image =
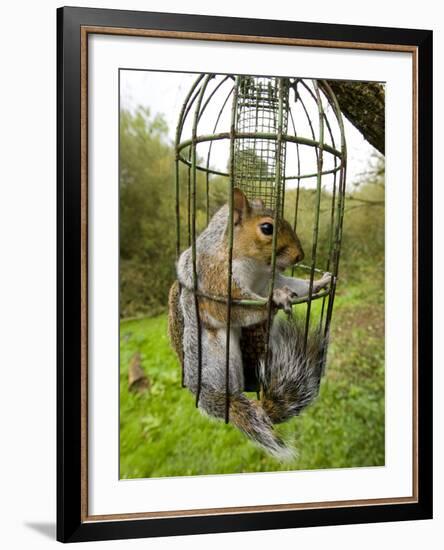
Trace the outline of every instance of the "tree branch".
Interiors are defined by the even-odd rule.
[[[385,155],[385,89],[380,83],[362,82],[338,81],[327,81],[336,96],[340,108],[345,117],[360,131],[365,139],[378,150],[381,154]]]

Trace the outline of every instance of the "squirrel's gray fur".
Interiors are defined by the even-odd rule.
[[[244,393],[244,379],[240,338],[242,327],[265,321],[268,308],[238,307],[237,313],[232,314],[230,330],[229,381],[229,420],[257,444],[278,459],[285,460],[294,456],[294,451],[286,446],[272,425],[285,421],[301,412],[317,396],[321,374],[325,339],[317,333],[309,331],[306,348],[304,344],[305,328],[300,322],[274,315],[271,328],[268,364],[266,368],[262,359],[258,371],[262,391],[259,400],[249,399]],[[180,295],[177,282],[170,295],[170,336],[183,366],[185,386],[195,395],[198,389],[198,326],[193,289],[192,251],[190,247],[180,256],[177,267]],[[201,374],[198,406],[202,411],[215,418],[224,418],[226,399],[226,320],[200,312],[201,356]],[[217,276],[208,272],[219,261],[225,261],[228,207],[224,206],[214,215],[209,224],[196,241],[198,288],[204,292],[221,293],[208,279]],[[233,260],[233,281],[241,296],[264,297],[271,274],[270,268],[259,260],[249,258],[247,250],[242,257],[238,251]],[[275,279],[275,294],[273,299],[276,307],[291,308],[291,301],[308,291],[308,281],[284,276],[277,272]],[[292,246],[295,253],[302,250],[299,241],[288,224],[278,229],[284,236],[286,254]],[[248,218],[271,215],[258,204],[255,211],[245,198]],[[332,277],[328,274],[314,284],[314,293],[329,284]],[[176,287],[177,300],[171,298]],[[208,267],[204,260],[209,257],[211,261]],[[236,231],[243,231],[242,227],[235,227]],[[227,283],[225,277],[222,286]]]

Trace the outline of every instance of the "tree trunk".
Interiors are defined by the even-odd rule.
[[[336,96],[340,108],[345,117],[360,131],[365,139],[378,150],[381,154],[385,155],[385,91],[383,85],[376,83],[342,81],[327,81]]]

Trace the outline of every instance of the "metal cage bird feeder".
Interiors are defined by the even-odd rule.
[[[261,198],[265,205],[273,210],[275,227],[284,214],[298,234],[302,208],[306,209],[305,216],[311,215],[310,227],[303,227],[311,243],[305,263],[292,268],[292,276],[296,270],[303,270],[309,277],[309,295],[297,299],[297,304],[305,304],[305,347],[310,329],[321,331],[328,342],[339,265],[344,207],[346,163],[346,147],[342,114],[328,82],[312,79],[201,74],[194,81],[182,106],[176,130],[176,208],[177,258],[186,246],[192,248],[196,315],[199,320],[199,294],[196,266],[197,204],[199,171],[204,174],[204,205],[207,225],[212,214],[211,187],[214,178],[225,178],[229,208],[228,225],[228,257],[227,292],[225,296],[204,296],[210,299],[225,303],[227,308],[227,335],[230,331],[231,305],[235,303],[246,307],[262,305],[268,307],[268,320],[260,326],[242,329],[241,343],[246,391],[258,391],[256,371],[260,357],[265,358],[265,369],[267,365],[272,309],[272,298],[276,267],[276,231],[273,236],[272,276],[268,300],[232,300],[233,188],[240,188],[248,199]],[[318,293],[313,292],[314,277],[328,272],[333,275],[329,289]],[[230,340],[227,336],[226,364],[226,421],[228,421],[228,364]],[[302,195],[311,197],[309,205],[302,206]],[[325,363],[327,348],[326,344],[321,359]],[[322,254],[318,251],[322,232]],[[225,159],[225,167],[220,167],[221,159]],[[195,397],[198,404],[199,390]],[[317,307],[312,304],[319,300]]]

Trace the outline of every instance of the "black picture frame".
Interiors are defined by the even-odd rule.
[[[282,21],[84,8],[64,7],[57,10],[57,128],[58,138],[57,161],[58,196],[57,206],[58,220],[58,287],[57,454],[57,540],[66,542],[289,528],[299,527],[425,519],[432,517],[432,176],[432,32],[425,30],[323,24]],[[82,310],[85,300],[83,275],[87,270],[87,264],[82,259],[82,233],[84,226],[82,215],[82,170],[86,170],[82,150],[82,102],[81,79],[83,67],[81,61],[82,31],[84,27],[133,29],[279,38],[329,42],[333,46],[340,43],[411,47],[416,53],[416,163],[417,190],[416,211],[417,219],[415,240],[417,273],[416,306],[417,355],[418,361],[416,401],[417,413],[417,474],[418,488],[415,502],[385,503],[305,509],[193,515],[184,517],[158,517],[134,519],[88,519],[83,501],[87,474],[82,469],[82,443],[85,439],[85,423],[82,413],[86,397],[82,389],[81,366],[86,349],[86,335],[82,327]]]

